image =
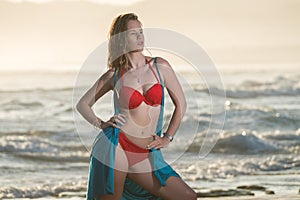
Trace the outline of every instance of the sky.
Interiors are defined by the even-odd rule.
[[[143,0],[86,0],[87,2],[103,4],[106,4],[118,6],[129,6],[137,2],[141,1]],[[44,3],[49,3],[55,1],[53,0],[7,0],[8,2],[17,3],[24,3],[29,2],[41,4]],[[73,1],[74,3],[74,0],[68,0],[67,1],[71,2]],[[55,0],[57,1],[59,0]]]
[[[71,68],[79,67],[93,50],[106,41],[110,24],[115,17],[122,13],[133,12],[138,15],[145,28],[152,27],[173,30],[190,38],[201,46],[217,65],[252,64],[281,67],[287,65],[300,66],[300,1],[296,0],[228,0],[224,1],[214,0],[190,0],[184,1],[162,0],[109,0],[64,1],[52,0],[1,0],[0,5],[0,70],[52,69]]]

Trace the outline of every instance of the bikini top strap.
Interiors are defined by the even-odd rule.
[[[149,67],[152,72],[154,75],[158,83],[160,82],[156,74],[152,68],[151,61],[152,59],[149,61],[148,62],[146,58],[146,63],[150,65],[150,67]]]
[[[157,73],[158,74],[161,85],[164,86],[164,84],[161,77],[160,73],[158,69],[157,62],[157,57],[155,57],[154,60],[155,65]]]
[[[156,129],[156,133],[158,136],[162,136],[163,123],[164,107],[164,84],[162,80],[161,76],[158,69],[157,62],[157,56],[156,58],[155,56],[154,61],[156,68],[158,76],[159,76],[160,82],[162,86],[162,101],[160,109],[160,112],[157,125]]]
[[[114,106],[115,114],[118,114],[119,112],[117,100],[116,85],[117,74],[116,76],[117,67],[114,72],[114,83],[113,87],[114,85],[113,90]]]

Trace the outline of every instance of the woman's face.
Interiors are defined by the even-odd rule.
[[[144,45],[144,39],[143,30],[139,21],[137,20],[129,20],[127,26],[126,36],[127,38],[127,50],[128,52],[135,51],[143,51]]]

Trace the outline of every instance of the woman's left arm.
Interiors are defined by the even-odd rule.
[[[164,84],[168,92],[175,107],[168,127],[166,131],[166,133],[167,133],[173,137],[175,136],[175,134],[179,127],[182,119],[185,113],[187,105],[186,103],[186,99],[182,88],[179,81],[178,80],[174,71],[169,63],[165,60],[161,58],[159,60],[158,58],[158,63],[160,66],[160,72],[162,72],[162,75],[164,80]]]
[[[182,119],[185,113],[187,105],[186,103],[186,99],[182,88],[179,81],[178,80],[174,71],[169,63],[165,59],[158,57],[157,61],[159,69],[159,71],[163,78],[164,84],[168,92],[175,107],[167,129],[166,133],[172,137],[174,137],[180,125]],[[155,139],[157,142],[153,141],[149,146],[150,148],[153,147],[157,149],[163,147],[167,146],[170,142],[169,138],[165,136],[161,138],[155,134]]]

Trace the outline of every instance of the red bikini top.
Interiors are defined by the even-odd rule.
[[[150,89],[147,90],[145,94],[141,94],[139,91],[127,86],[122,86],[122,87],[120,91],[119,101],[120,99],[120,106],[123,107],[131,109],[137,108],[143,101],[148,105],[152,106],[156,106],[161,105],[162,101],[162,85],[160,84],[158,79],[152,68],[151,64],[150,66],[151,70],[155,76],[157,81],[157,83],[153,85]],[[124,80],[123,73],[124,75],[124,70],[122,68],[122,85],[123,85]],[[151,62],[146,59],[146,63],[148,64]]]

